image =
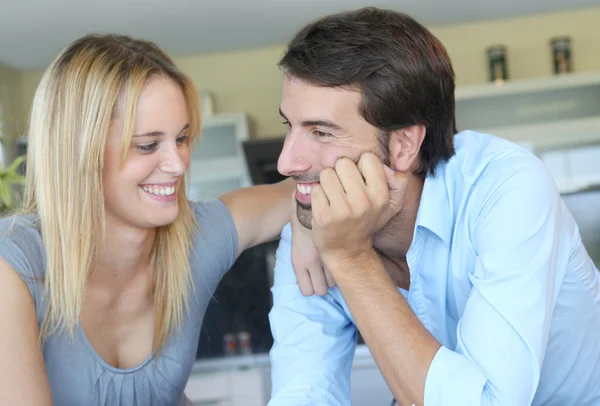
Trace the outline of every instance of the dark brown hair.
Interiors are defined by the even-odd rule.
[[[301,29],[291,41],[279,65],[285,73],[319,86],[359,88],[363,96],[359,111],[365,120],[385,133],[416,124],[426,126],[426,135],[420,150],[420,167],[414,172],[423,176],[435,174],[435,169],[439,162],[448,160],[454,153],[453,138],[456,131],[455,125],[454,74],[449,57],[442,43],[424,27],[408,15],[392,11],[370,7],[331,15],[317,20]]]

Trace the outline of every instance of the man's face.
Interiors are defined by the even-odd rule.
[[[311,206],[311,195],[312,187],[319,182],[320,171],[326,168],[332,168],[340,157],[347,157],[356,162],[365,151],[373,151],[385,164],[390,160],[387,145],[382,145],[379,136],[381,131],[364,120],[358,111],[361,100],[361,92],[353,90],[316,86],[287,75],[284,79],[280,112],[288,127],[287,136],[278,163],[278,170],[282,175],[294,177],[298,183],[296,191],[297,211],[299,221],[305,228],[311,228],[312,215]]]

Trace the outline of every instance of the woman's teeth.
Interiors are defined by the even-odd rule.
[[[303,195],[310,195],[312,191],[313,186],[311,185],[307,185],[297,184],[297,190]]]
[[[143,186],[142,189],[147,192],[154,195],[161,196],[169,196],[173,195],[175,191],[175,187],[173,186],[169,187],[157,186]]]

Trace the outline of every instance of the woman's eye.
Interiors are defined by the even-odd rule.
[[[184,135],[177,138],[177,144],[180,145],[187,143],[189,136],[188,135]]]
[[[137,148],[142,152],[147,153],[152,152],[157,148],[158,144],[157,142],[153,142],[153,143],[138,145]]]

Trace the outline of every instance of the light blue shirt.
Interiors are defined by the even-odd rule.
[[[425,406],[524,405],[600,405],[600,276],[582,243],[576,223],[561,198],[551,177],[538,159],[516,145],[492,136],[466,131],[455,136],[456,155],[436,169],[436,176],[426,178],[417,217],[413,241],[407,255],[411,281],[409,292],[399,289],[425,327],[442,345],[429,368],[425,385]],[[291,231],[289,225],[284,229],[277,255],[273,293],[274,304],[269,316],[275,343],[271,351],[272,375],[272,406],[321,405],[350,405],[350,375],[356,343],[356,327],[339,288],[332,288],[325,297],[305,297],[299,292],[291,262]]]

